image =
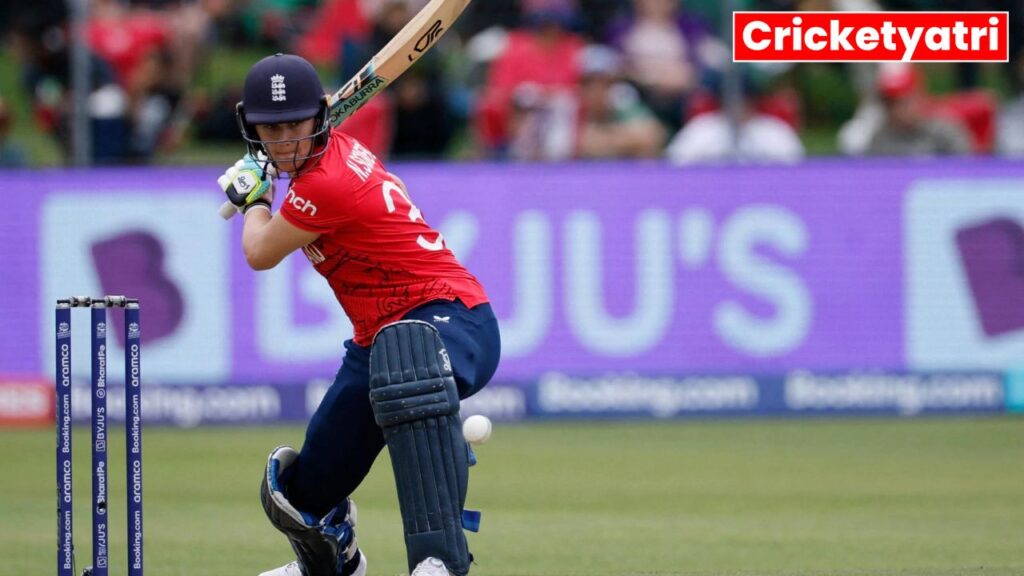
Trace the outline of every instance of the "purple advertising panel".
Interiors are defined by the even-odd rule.
[[[695,374],[781,374],[791,371],[1006,369],[1024,357],[1024,319],[1001,311],[1019,281],[1024,195],[1024,166],[994,161],[928,163],[820,161],[792,167],[675,168],[655,163],[544,165],[400,165],[392,168],[407,181],[413,200],[458,257],[485,285],[502,326],[503,358],[496,381],[531,384],[552,373],[583,379],[624,373],[671,377]],[[352,330],[328,287],[299,253],[267,272],[249,270],[240,249],[241,220],[221,221],[215,168],[4,172],[5,207],[0,213],[0,268],[7,278],[0,285],[0,374],[48,375],[54,364],[52,325],[54,299],[74,295],[125,294],[141,299],[147,379],[172,384],[275,384],[332,378]],[[110,354],[120,354],[123,316],[111,309]],[[79,331],[87,322],[73,321],[76,340],[87,341]]]

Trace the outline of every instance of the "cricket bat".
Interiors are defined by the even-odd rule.
[[[328,96],[329,120],[332,127],[336,127],[355,112],[370,99],[402,74],[428,50],[446,33],[471,0],[430,0],[368,63],[336,92]],[[238,211],[231,202],[225,202],[220,209],[220,215],[225,219],[231,219]]]

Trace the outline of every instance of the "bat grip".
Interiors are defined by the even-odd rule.
[[[238,212],[237,207],[229,201],[225,201],[221,206],[219,210],[220,215],[223,219],[228,220],[232,219]]]

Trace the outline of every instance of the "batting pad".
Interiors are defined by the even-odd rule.
[[[451,573],[458,576],[468,575],[470,559],[462,524],[462,513],[468,486],[468,449],[461,430],[458,393],[447,352],[437,330],[429,323],[418,321],[400,321],[383,327],[375,337],[370,356],[370,398],[376,421],[382,428],[391,457],[403,523],[410,573],[418,563],[428,557],[441,559]]]
[[[276,528],[286,535],[295,553],[304,576],[342,576],[354,574],[361,562],[360,553],[354,531],[356,520],[356,508],[354,502],[347,499],[321,519],[299,510],[289,502],[279,482],[281,472],[296,462],[298,455],[291,447],[281,446],[272,451],[268,459],[266,470],[260,485],[260,499],[267,517]]]

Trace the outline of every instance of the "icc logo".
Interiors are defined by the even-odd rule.
[[[106,337],[106,323],[101,322],[96,325],[96,335],[98,338],[102,338]]]
[[[131,322],[128,327],[128,338],[139,338],[140,334],[139,327],[139,323]]]
[[[66,322],[62,322],[58,324],[58,329],[57,338],[68,338],[70,335],[70,325]]]

